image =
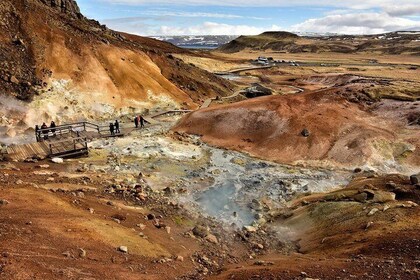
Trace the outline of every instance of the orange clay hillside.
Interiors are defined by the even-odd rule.
[[[68,0],[57,1],[31,0],[5,0],[0,3],[0,54],[1,66],[0,85],[5,93],[27,100],[40,93],[54,81],[67,81],[70,88],[118,108],[131,105],[135,102],[143,102],[147,106],[164,101],[195,109],[196,102],[204,98],[231,93],[232,85],[228,82],[220,79],[207,72],[186,64],[172,57],[169,53],[186,52],[169,44],[135,36],[115,32],[93,20],[89,20],[80,14],[76,2]],[[82,100],[87,103],[93,100]]]
[[[389,160],[394,161],[401,159],[418,162],[419,130],[412,130],[403,136],[397,134],[405,127],[393,117],[386,118],[368,112],[364,106],[350,102],[336,94],[336,90],[323,90],[294,95],[274,96],[261,97],[232,104],[204,109],[192,113],[186,116],[175,126],[174,130],[202,136],[204,141],[218,146],[247,152],[258,157],[284,163],[310,162],[316,160],[346,166],[354,166],[366,164],[374,164]],[[409,152],[411,144],[418,148],[414,153]]]

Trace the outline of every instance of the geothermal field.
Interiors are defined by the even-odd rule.
[[[257,36],[242,36],[214,50],[179,48],[167,42],[114,31],[82,15],[76,1],[14,0],[3,0],[0,4],[0,279],[420,279],[420,32],[398,32],[376,35],[306,37],[286,32],[267,32]],[[137,128],[134,118],[141,115]],[[116,119],[120,130],[113,130]]]

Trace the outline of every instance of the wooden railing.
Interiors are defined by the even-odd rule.
[[[61,138],[62,136],[79,137],[78,132],[81,131],[95,131],[100,133],[109,128],[106,126],[101,126],[93,123],[87,122],[76,122],[78,123],[73,123],[42,129],[35,131],[35,135],[38,142],[43,139],[47,139],[53,137],[59,136]]]
[[[79,150],[88,149],[88,139],[85,137],[80,137],[76,138],[72,138],[59,141],[55,141],[50,143],[49,145],[50,155],[63,154],[67,152],[73,152]],[[83,144],[79,147],[78,144]]]

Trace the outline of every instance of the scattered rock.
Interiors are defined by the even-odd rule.
[[[246,163],[244,159],[239,158],[235,157],[237,158],[234,158],[230,161],[233,163],[239,165],[244,166]]]
[[[17,185],[19,185],[23,184],[23,181],[19,179],[20,180],[18,180],[14,183]]]
[[[204,226],[198,225],[194,227],[192,231],[194,235],[199,237],[204,238],[208,235],[208,231],[207,230]]]
[[[377,202],[382,203],[386,202],[393,201],[395,200],[396,194],[392,192],[379,191],[375,191],[374,196],[372,202]]]
[[[390,182],[386,183],[385,187],[390,189],[394,189],[398,186],[392,181],[388,181]]]
[[[397,207],[406,208],[411,208],[416,207],[419,205],[411,201],[405,201],[405,202],[398,204]]]
[[[149,220],[153,220],[157,218],[156,217],[154,214],[151,213],[147,215],[147,219]]]
[[[254,244],[254,246],[256,249],[263,250],[264,249],[264,245],[257,243],[258,244]]]
[[[354,173],[358,173],[362,172],[362,169],[358,167],[353,170]]]
[[[10,78],[10,82],[12,82],[14,84],[19,84],[19,80],[14,76],[11,76]]]
[[[79,248],[79,257],[84,258],[86,257],[86,250],[82,249],[84,248]]]
[[[309,137],[310,135],[310,133],[308,129],[306,128],[305,128],[301,131],[301,135],[305,137]]]
[[[412,185],[416,185],[419,184],[420,180],[420,174],[415,174],[417,175],[411,175],[410,177],[410,181]]]
[[[146,227],[147,226],[141,223],[140,223],[136,225],[138,227],[142,230],[144,230]]]
[[[169,187],[164,188],[163,190],[165,194],[165,195],[170,196],[168,195],[173,195],[175,192],[176,191],[172,188],[168,186]]]
[[[64,160],[61,158],[55,157],[57,158],[53,158],[52,157],[51,162],[59,164],[64,163]]]
[[[88,211],[92,214],[94,214],[94,209],[92,208],[88,208]]]
[[[126,220],[126,216],[117,213],[117,214],[112,215],[111,218],[121,221],[125,221]]]
[[[72,257],[71,256],[71,253],[67,251],[65,252],[63,252],[62,255],[68,258]]]
[[[218,244],[218,240],[216,236],[212,234],[208,234],[205,238],[205,240],[209,242],[214,244]]]
[[[128,253],[128,248],[125,246],[119,246],[118,249],[118,251],[125,253]]]
[[[9,201],[2,199],[0,199],[0,206],[7,205],[9,204]]]
[[[252,226],[244,226],[243,229],[248,232],[251,232],[252,233],[257,231],[257,228]]]
[[[375,213],[379,211],[379,209],[378,208],[374,208],[372,209],[371,209],[367,215],[370,216],[374,215]]]
[[[166,224],[165,226],[164,222],[160,221],[159,219],[155,219],[153,224],[156,228],[160,229],[161,228],[166,228]]]
[[[274,265],[274,263],[272,262],[268,262],[261,260],[256,260],[254,263],[254,265],[263,266]]]
[[[176,262],[177,261],[183,262],[184,260],[185,259],[181,256],[179,254],[176,258]]]
[[[362,193],[357,194],[353,196],[353,199],[358,202],[362,202],[361,203],[366,201],[368,197],[368,194],[366,192],[362,192]]]

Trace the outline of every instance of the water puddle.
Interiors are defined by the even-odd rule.
[[[213,176],[214,182],[211,186],[203,190],[194,185],[190,186],[196,190],[193,194],[193,199],[203,213],[223,221],[229,224],[233,223],[239,226],[252,224],[256,218],[257,214],[275,207],[282,206],[299,193],[312,192],[323,192],[331,190],[347,183],[351,175],[345,172],[299,168],[281,165],[252,158],[240,153],[230,152],[212,148],[212,154],[210,160],[210,167],[206,170],[209,175]]]

